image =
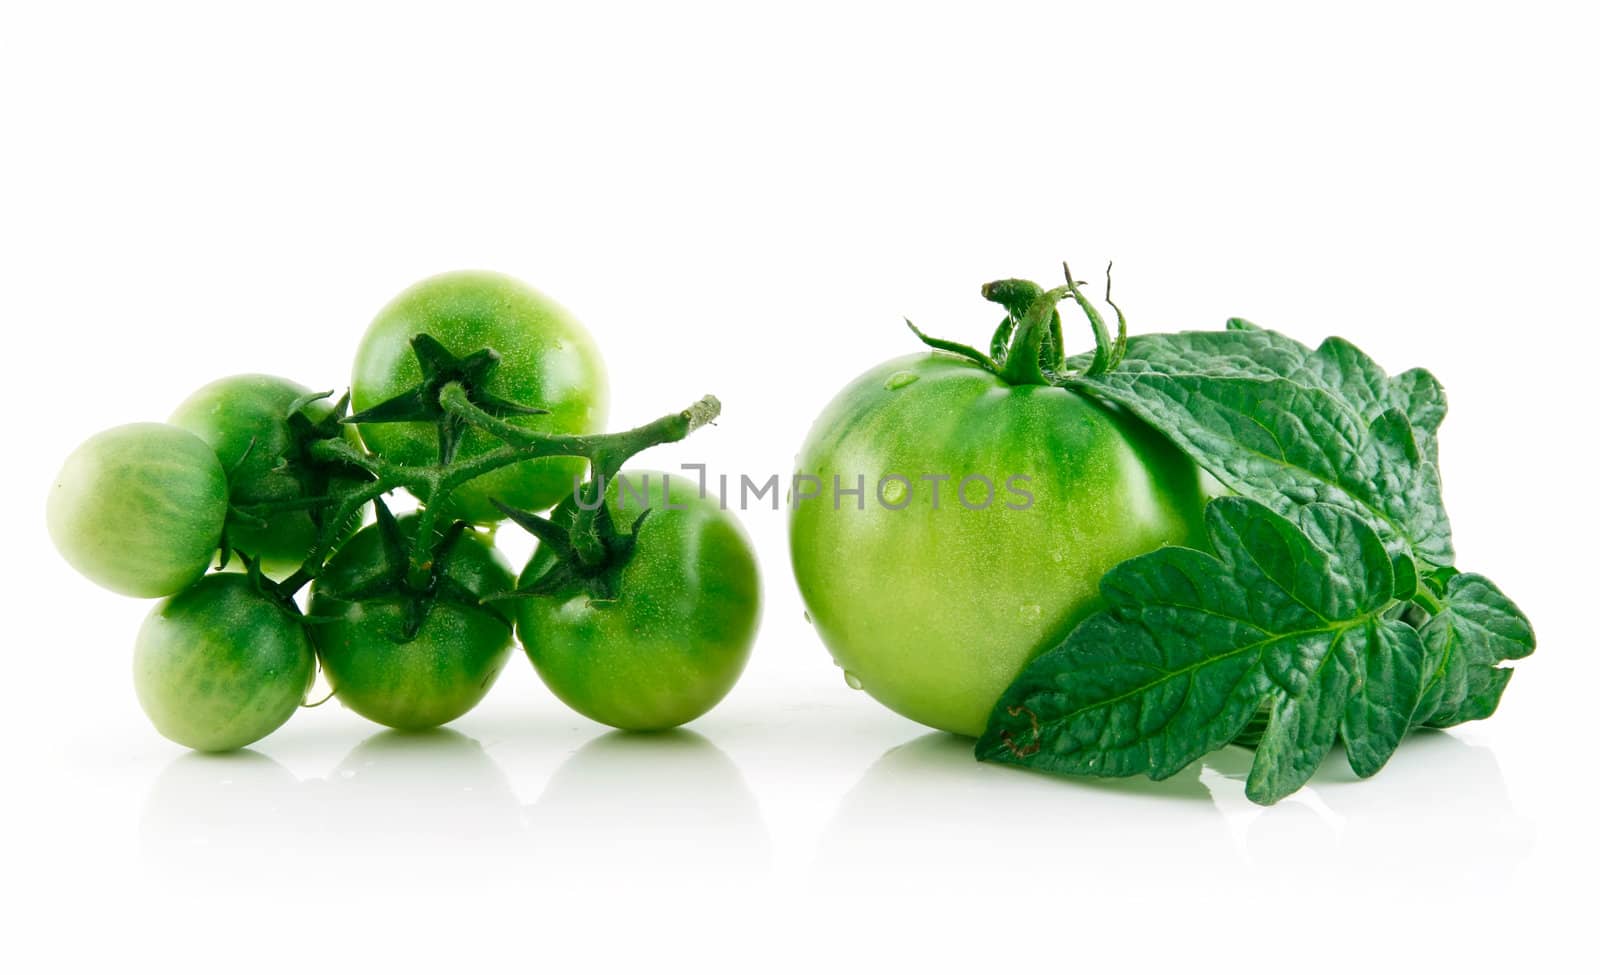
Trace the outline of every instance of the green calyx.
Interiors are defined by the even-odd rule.
[[[458,385],[472,405],[497,418],[548,414],[547,410],[515,403],[490,394],[485,387],[500,361],[500,355],[492,349],[482,349],[458,358],[430,335],[420,334],[412,339],[411,344],[422,374],[422,381],[415,387],[344,420],[352,424],[407,422],[434,423],[438,425],[440,463],[447,465],[453,461],[467,424],[443,406],[442,395],[447,386]]]
[[[398,642],[408,642],[417,636],[433,606],[440,602],[450,602],[472,608],[480,607],[479,597],[447,573],[451,552],[470,528],[465,522],[454,522],[432,539],[420,532],[408,539],[387,505],[375,498],[376,523],[384,556],[384,570],[360,586],[332,594],[340,600],[352,602],[394,598],[404,607],[402,631]],[[493,607],[484,607],[510,628],[511,621]],[[413,565],[420,561],[426,571],[419,575],[413,571]]]
[[[319,455],[314,449],[317,443],[344,439],[345,425],[351,395],[346,393],[337,400],[330,412],[320,419],[314,419],[305,411],[310,405],[332,396],[332,390],[307,395],[291,405],[288,423],[293,438],[291,453],[285,458],[285,465],[300,477],[307,497],[324,497],[329,495],[336,481],[370,482],[372,474],[362,467],[342,458],[330,458]],[[313,509],[308,513],[318,529],[322,527],[325,509]]]
[[[288,588],[282,583],[275,582],[263,572],[260,560],[243,551],[234,552],[243,568],[244,574],[253,590],[286,613],[296,618],[302,618],[303,614],[298,604],[294,601],[294,590]],[[228,550],[224,544],[222,561],[218,569],[225,568],[228,560]]]
[[[337,483],[369,482],[373,476],[367,470],[344,459],[319,454],[314,446],[325,441],[344,439],[344,421],[351,400],[347,392],[321,417],[315,417],[308,408],[334,395],[330,390],[306,394],[290,402],[285,419],[290,435],[290,443],[272,471],[294,478],[300,487],[300,496],[312,502],[301,504],[312,524],[320,531],[332,505],[332,494]],[[251,554],[234,548],[230,539],[230,529],[238,522],[260,529],[270,524],[267,517],[252,513],[260,499],[235,495],[231,498],[228,516],[219,546],[220,556],[217,569],[226,569],[235,554],[249,566]],[[244,464],[256,447],[256,441],[252,440],[244,455],[236,462],[235,467]],[[230,469],[230,484],[234,475]]]
[[[489,600],[549,595],[576,585],[587,591],[593,600],[608,601],[617,598],[619,572],[633,554],[640,528],[651,511],[642,511],[626,532],[620,530],[599,492],[588,492],[595,482],[584,485],[588,496],[572,514],[569,525],[493,502],[508,518],[535,536],[556,558],[551,567],[530,584]]]
[[[929,347],[966,357],[1012,385],[1056,385],[1073,375],[1097,376],[1115,369],[1126,351],[1126,318],[1110,296],[1110,264],[1107,268],[1106,301],[1116,313],[1118,331],[1113,339],[1101,314],[1081,291],[1084,282],[1077,281],[1065,263],[1066,284],[1049,290],[1024,279],[1003,279],[983,285],[982,296],[1006,308],[1007,314],[992,336],[989,355],[969,346],[927,336],[907,319],[907,326]],[[1081,371],[1069,372],[1063,343],[1061,319],[1056,305],[1070,295],[1088,319],[1094,335],[1095,349],[1091,362]]]
[[[549,569],[531,583],[507,593],[489,597],[485,601],[548,595],[576,586],[587,592],[592,600],[607,601],[617,599],[620,573],[634,552],[639,531],[650,511],[644,510],[625,531],[616,524],[606,500],[606,491],[628,460],[641,451],[659,443],[679,440],[700,426],[712,421],[720,412],[720,403],[713,397],[707,397],[684,412],[608,438],[602,447],[589,453],[590,477],[575,494],[575,506],[560,505],[552,518],[516,509],[491,498],[491,502],[500,512],[539,540],[541,548],[555,557]]]

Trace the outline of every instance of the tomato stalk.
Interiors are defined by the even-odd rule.
[[[1055,306],[1068,292],[1068,287],[1059,287],[1042,293],[1031,302],[1011,336],[1000,377],[1011,385],[1049,385],[1050,381],[1041,363],[1041,349],[1050,333],[1052,322],[1059,323]]]
[[[445,388],[440,400],[446,411],[466,423],[507,441],[506,450],[540,449],[547,452],[587,458],[591,474],[580,490],[578,510],[570,528],[563,528],[535,516],[500,506],[503,512],[546,542],[557,546],[576,571],[595,577],[611,566],[630,549],[631,534],[623,536],[609,518],[602,498],[606,487],[631,457],[651,446],[682,440],[695,430],[713,421],[720,414],[720,403],[714,396],[706,396],[682,412],[668,415],[634,429],[613,434],[552,436],[537,434],[504,421],[471,403],[460,389]],[[496,452],[484,455],[484,459],[494,457]]]
[[[605,561],[613,532],[587,505],[597,499],[598,486],[615,475],[630,457],[651,446],[681,440],[719,415],[721,406],[716,397],[706,396],[686,409],[619,433],[583,435],[539,433],[519,427],[472,402],[462,384],[450,381],[439,391],[438,402],[445,419],[481,429],[505,442],[501,447],[477,456],[429,465],[408,465],[386,460],[342,439],[320,440],[310,445],[309,454],[318,460],[351,465],[369,473],[373,480],[321,497],[239,506],[243,517],[259,517],[292,509],[333,510],[333,516],[325,519],[315,545],[298,570],[276,588],[290,596],[316,577],[339,538],[339,528],[369,502],[400,487],[412,492],[422,503],[416,538],[433,539],[439,511],[454,489],[478,477],[516,463],[548,456],[581,456],[590,462],[592,477],[583,487],[585,504],[573,534],[574,546],[587,563]],[[430,576],[436,552],[421,544],[410,553],[410,578],[422,584]]]
[[[931,348],[962,356],[1012,385],[1056,385],[1068,376],[1058,303],[1070,295],[1088,319],[1096,345],[1090,361],[1078,375],[1097,376],[1114,370],[1125,355],[1127,342],[1127,319],[1111,297],[1111,264],[1107,265],[1105,301],[1115,310],[1118,328],[1113,338],[1103,316],[1087,298],[1065,262],[1066,284],[1047,291],[1033,282],[1021,279],[1004,279],[983,285],[982,296],[1005,307],[1008,313],[991,338],[989,355],[967,345],[925,335],[909,319],[905,322],[918,339]]]
[[[1444,611],[1445,605],[1439,598],[1424,585],[1419,585],[1411,597],[1411,602],[1425,610],[1431,616],[1437,615]]]
[[[985,284],[981,290],[983,297],[1004,307],[1008,313],[991,338],[991,357],[997,362],[1007,362],[1018,327],[1032,306],[1044,294],[1044,289],[1033,282],[1022,279],[1005,279]],[[1059,312],[1051,305],[1048,331],[1039,343],[1039,359],[1041,367],[1047,374],[1060,371],[1065,353]]]
[[[313,548],[296,572],[277,585],[284,596],[292,596],[315,578],[338,541],[341,525],[355,516],[368,503],[399,486],[380,478],[362,485],[333,500],[334,517],[325,519]],[[344,441],[328,441],[348,446]]]

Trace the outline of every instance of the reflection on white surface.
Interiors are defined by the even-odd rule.
[[[771,869],[771,845],[758,805],[737,766],[718,748],[700,734],[679,730],[653,734],[607,733],[583,745],[557,769],[528,815],[535,861],[542,872],[577,881],[636,881],[643,875],[671,879],[750,879],[766,875]]]
[[[177,872],[256,877],[265,882],[304,883],[316,873],[354,867],[361,884],[379,885],[443,862],[503,855],[514,850],[521,828],[521,808],[503,772],[475,740],[447,728],[422,733],[380,732],[356,745],[327,777],[299,780],[271,758],[249,750],[229,755],[183,754],[171,762],[158,777],[145,804],[141,827],[145,855],[155,866]]]
[[[941,896],[980,881],[1004,890],[1050,880],[1065,901],[1112,897],[1150,905],[1183,892],[1270,905],[1287,890],[1316,903],[1354,889],[1425,889],[1434,900],[1510,888],[1533,847],[1533,832],[1513,808],[1492,750],[1444,733],[1415,734],[1374,781],[1356,781],[1336,752],[1308,788],[1269,809],[1252,805],[1242,795],[1251,755],[1242,749],[1223,750],[1166,782],[1055,778],[974,762],[969,740],[931,732],[889,749],[857,775],[818,792],[814,827],[789,816],[780,850],[748,777],[762,784],[776,807],[796,808],[796,785],[837,759],[838,743],[797,730],[802,747],[780,755],[725,734],[734,753],[751,759],[750,777],[719,747],[697,733],[601,734],[564,755],[543,736],[498,738],[492,755],[472,738],[454,731],[374,734],[318,774],[301,778],[265,754],[180,755],[159,771],[144,803],[139,834],[146,865],[176,878],[241,880],[306,889],[307,883],[375,890],[439,883],[568,892],[589,888],[643,892],[694,884],[739,889],[774,878],[846,897],[869,891]],[[501,763],[537,773],[516,788]]]
[[[1156,901],[1186,887],[1235,898],[1271,898],[1284,891],[1309,891],[1315,897],[1357,887],[1402,890],[1420,886],[1444,894],[1506,887],[1531,848],[1527,827],[1515,814],[1493,753],[1444,733],[1427,732],[1409,739],[1381,779],[1357,781],[1336,752],[1307,789],[1271,808],[1255,807],[1242,794],[1251,754],[1228,748],[1166,781],[1059,779],[974,763],[970,741],[934,732],[885,752],[843,799],[819,846],[813,881],[824,888],[848,891],[865,877],[914,890],[983,877],[1005,883],[1052,877],[1063,885],[1056,897],[1089,899],[1110,896]]]
[[[423,733],[379,732],[356,745],[328,774],[300,780],[278,762],[253,750],[220,756],[186,753],[171,761],[156,778],[141,816],[142,849],[148,865],[174,879],[242,880],[280,886],[332,883],[395,890],[430,876],[483,885],[561,887],[649,880],[722,881],[766,877],[771,870],[773,848],[757,803],[735,763],[705,738],[687,730],[648,735],[608,733],[583,744],[556,768],[532,805],[521,802],[500,765],[472,737],[443,729]]]
[[[424,732],[385,731],[370,737],[353,749],[324,781],[310,783],[309,793],[339,855],[380,861],[425,856],[444,858],[502,856],[520,832],[520,806],[505,774],[477,741],[450,729],[437,729]]]
[[[232,873],[288,882],[316,827],[298,780],[279,763],[253,750],[217,755],[188,752],[171,761],[157,776],[143,810],[140,827],[143,852],[155,865],[179,872],[224,875]]]
[[[1064,781],[975,762],[970,740],[935,732],[889,750],[844,798],[820,845],[815,878],[820,885],[846,891],[866,877],[924,889],[943,880],[961,886],[974,877],[1008,879],[1079,878],[1092,872],[1101,894],[1115,891],[1125,880],[1136,886],[1151,886],[1152,875],[1135,878],[1115,866],[1137,852],[1157,872],[1215,874],[1217,868],[1239,860],[1225,820],[1194,768],[1159,784],[1141,779]]]
[[[1331,756],[1291,815],[1283,815],[1285,803],[1266,811],[1252,806],[1243,798],[1243,778],[1249,767],[1247,754],[1231,755],[1239,762],[1210,781],[1216,795],[1242,823],[1246,849],[1255,874],[1261,879],[1284,879],[1307,860],[1326,865],[1327,871],[1348,881],[1399,888],[1423,886],[1433,894],[1504,889],[1510,885],[1518,867],[1533,849],[1530,825],[1517,815],[1493,750],[1468,743],[1452,734],[1430,730],[1411,735],[1378,777],[1363,781],[1351,774],[1340,752]]]

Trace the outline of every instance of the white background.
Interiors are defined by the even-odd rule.
[[[167,970],[737,970],[791,969],[1148,970],[1490,969],[1582,958],[1593,924],[1594,489],[1596,194],[1594,26],[1582,4],[984,5],[982,14],[848,4],[617,7],[444,5],[7,5],[0,17],[0,309],[6,385],[5,721],[1,957],[14,972],[99,964]],[[981,342],[997,317],[977,285],[1005,275],[1052,279],[1064,257],[1085,277],[1116,258],[1119,298],[1139,330],[1214,327],[1237,314],[1311,342],[1340,333],[1395,370],[1426,364],[1450,390],[1442,463],[1461,565],[1491,575],[1531,616],[1541,640],[1491,721],[1413,740],[1377,780],[1355,783],[1334,758],[1307,790],[1266,811],[1242,799],[1242,756],[1225,753],[1167,784],[1059,781],[973,764],[963,742],[926,733],[848,689],[800,615],[780,513],[747,513],[765,569],[767,616],[747,677],[721,707],[675,738],[614,737],[560,707],[519,657],[483,707],[430,740],[396,738],[333,705],[303,714],[244,756],[200,759],[158,738],[139,713],[128,678],[130,643],[147,606],[97,590],[58,560],[43,531],[43,495],[62,457],[94,430],[166,415],[190,390],[219,375],[261,370],[322,388],[346,383],[351,352],[374,311],[412,280],[453,267],[491,267],[522,277],[567,304],[599,338],[615,385],[613,423],[631,426],[714,391],[726,405],[721,424],[645,461],[784,473],[814,414],[854,374],[914,347],[899,316],[952,338]]]

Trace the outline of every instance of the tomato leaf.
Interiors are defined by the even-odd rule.
[[[1359,671],[1363,680],[1353,689],[1341,719],[1341,737],[1344,742],[1348,764],[1360,777],[1371,777],[1383,767],[1412,727],[1422,692],[1425,652],[1416,630],[1395,621],[1386,626],[1369,619],[1351,651],[1360,654]]]
[[[1494,712],[1512,671],[1498,664],[1530,655],[1536,646],[1531,625],[1519,608],[1485,577],[1471,572],[1450,576],[1444,590],[1444,608],[1421,627],[1421,636],[1426,653],[1424,666],[1428,679],[1417,721],[1437,728],[1488,717]]]
[[[1447,408],[1442,389],[1432,375],[1417,369],[1392,378],[1350,342],[1332,337],[1313,350],[1281,334],[1234,319],[1225,331],[1141,335],[1129,339],[1126,354],[1117,369],[1098,375],[1073,375],[1061,381],[1066,386],[1127,409],[1168,436],[1229,489],[1293,518],[1298,507],[1315,502],[1331,504],[1358,514],[1376,528],[1395,551],[1404,550],[1434,566],[1450,566],[1455,558],[1440,492],[1435,434]],[[1090,359],[1081,355],[1067,365],[1084,369]]]
[[[1370,775],[1386,761],[1410,726],[1421,694],[1424,651],[1418,632],[1385,612],[1395,605],[1392,562],[1381,538],[1363,519],[1338,506],[1313,502],[1291,520],[1244,496],[1212,500],[1205,513],[1213,554],[1177,547],[1164,548],[1115,566],[1101,582],[1108,608],[1077,626],[1062,644],[1035,659],[1000,700],[976,749],[980,759],[1055,773],[1165,778],[1237,737],[1262,709],[1267,715],[1246,787],[1251,800],[1269,804],[1294,792],[1311,776],[1341,735],[1357,774]]]

